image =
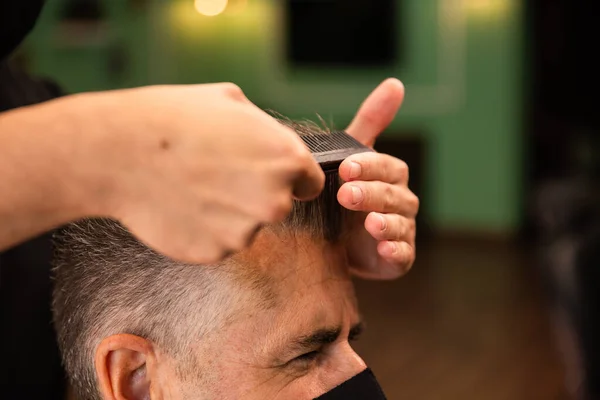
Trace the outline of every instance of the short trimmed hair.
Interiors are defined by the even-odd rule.
[[[269,279],[238,265],[231,259],[214,265],[192,266],[169,259],[142,244],[117,222],[107,219],[86,219],[66,226],[55,234],[53,317],[63,361],[72,384],[80,400],[98,400],[100,396],[95,376],[94,359],[96,348],[103,338],[120,333],[129,333],[149,339],[187,366],[195,360],[185,360],[191,340],[201,340],[213,330],[225,325],[234,314],[250,300],[254,307],[269,308],[274,300],[270,290]],[[316,240],[334,243],[343,240],[348,213],[336,199],[341,180],[336,172],[327,174],[325,188],[318,198],[309,202],[294,201],[292,211],[283,223],[265,227],[295,234],[301,231]],[[300,135],[322,133],[315,124],[296,124],[284,120],[285,125],[293,127]],[[259,295],[245,298],[250,293]]]

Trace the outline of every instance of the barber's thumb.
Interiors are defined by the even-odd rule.
[[[316,198],[323,190],[325,182],[325,175],[319,165],[309,154],[303,168],[293,184],[293,195],[297,200],[306,201]]]

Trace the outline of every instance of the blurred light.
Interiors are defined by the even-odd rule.
[[[236,1],[229,0],[228,11],[228,13],[235,14],[241,13],[246,10],[246,8],[248,4],[248,0],[234,0]]]
[[[272,1],[229,0],[225,11],[218,18],[206,17],[194,9],[194,2],[187,0],[180,1],[165,1],[167,22],[173,32],[181,36],[182,43],[197,43],[200,37],[206,45],[217,43],[228,40],[243,41],[258,40],[261,44],[264,39],[275,27],[273,26],[277,16],[276,12],[277,8]]]
[[[215,16],[220,14],[226,9],[228,4],[228,0],[195,0],[195,7],[198,12],[206,16]]]
[[[505,13],[509,5],[509,0],[467,0],[467,4],[469,11],[473,16],[486,17],[496,17],[500,16]]]

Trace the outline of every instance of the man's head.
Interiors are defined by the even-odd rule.
[[[54,314],[61,350],[70,377],[82,399],[112,398],[117,399],[310,399],[320,395],[362,371],[366,366],[348,343],[360,333],[360,320],[348,269],[344,244],[349,217],[335,199],[339,183],[337,175],[330,175],[322,195],[313,202],[294,204],[292,212],[283,224],[262,228],[251,247],[216,265],[194,266],[181,264],[163,257],[141,244],[116,222],[103,219],[87,220],[68,226],[57,235],[56,282],[54,297]]]

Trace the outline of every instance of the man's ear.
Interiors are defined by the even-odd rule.
[[[152,345],[149,341],[138,336],[127,334],[117,334],[104,339],[97,348],[95,356],[95,367],[100,391],[104,399],[111,400],[145,400],[150,399],[151,382],[155,371],[155,356]]]

